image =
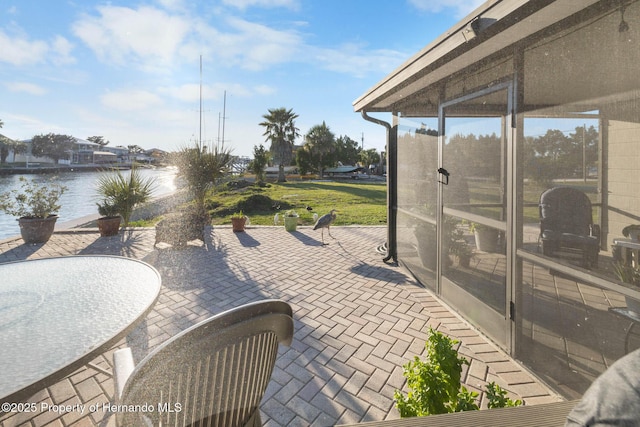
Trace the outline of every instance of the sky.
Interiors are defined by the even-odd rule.
[[[235,155],[252,157],[254,145],[269,147],[259,124],[269,109],[284,107],[298,113],[299,145],[310,128],[324,122],[336,136],[348,136],[366,149],[384,150],[385,130],[354,113],[352,103],[383,78],[481,4],[482,0],[135,0],[123,1],[61,0],[0,0],[0,119],[5,123],[0,133],[12,139],[25,140],[39,134],[56,133],[78,137],[103,136],[113,146],[137,146],[174,151],[201,141],[208,146],[225,144]],[[388,121],[391,117],[378,113],[377,117]]]

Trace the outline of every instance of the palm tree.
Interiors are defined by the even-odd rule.
[[[155,178],[151,177],[144,178],[138,168],[132,167],[128,178],[120,170],[116,170],[112,173],[106,173],[99,177],[96,190],[98,195],[102,197],[102,203],[98,205],[102,215],[112,216],[116,212],[122,216],[123,222],[123,228],[128,227],[133,209],[138,205],[147,202],[151,198],[156,182]],[[108,214],[108,210],[113,211]]]
[[[266,120],[258,125],[265,127],[265,131],[263,135],[266,136],[266,140],[271,142],[270,150],[273,154],[274,160],[279,166],[278,182],[285,182],[284,166],[291,163],[295,138],[299,136],[298,130],[295,126],[295,120],[298,116],[292,109],[280,108],[267,110],[269,113],[261,116]]]
[[[323,121],[322,125],[314,125],[305,136],[306,143],[310,152],[311,152],[318,165],[318,171],[321,179],[323,176],[324,167],[328,165],[330,160],[327,155],[334,151],[336,147],[335,138],[334,134],[329,129],[324,121]]]

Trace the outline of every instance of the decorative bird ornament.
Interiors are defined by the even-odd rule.
[[[323,232],[324,228],[327,228],[329,236],[333,239],[333,237],[330,233],[330,225],[335,221],[336,217],[336,210],[334,209],[329,213],[322,216],[317,220],[314,226],[313,230],[321,229],[322,246],[326,245],[325,241],[324,243]]]

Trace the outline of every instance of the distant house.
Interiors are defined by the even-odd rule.
[[[593,380],[633,344],[625,329],[640,319],[616,308],[640,298],[640,289],[619,271],[640,272],[638,257],[640,243],[622,234],[625,226],[640,223],[640,56],[640,1],[492,0],[483,4],[354,101],[354,111],[387,129],[388,236],[386,260],[398,260],[425,286],[502,348],[567,398],[578,398]],[[593,207],[579,214],[595,223],[577,227],[578,215],[561,219],[576,227],[568,234],[578,242],[592,242],[598,236],[599,262],[585,261],[585,243],[572,249],[542,246],[541,228],[540,213],[551,209],[548,204],[540,205],[542,193],[554,187],[567,187],[587,195]],[[545,228],[545,237],[559,231]],[[480,245],[487,236],[491,245]]]
[[[76,142],[73,150],[70,157],[70,163],[75,164],[88,164],[95,163],[94,158],[94,153],[100,151],[102,147],[101,145],[85,140],[79,138],[75,138]]]
[[[164,161],[168,158],[169,154],[168,152],[157,148],[151,148],[153,149],[146,150],[145,153],[148,157],[152,159],[152,162],[160,162]]]
[[[109,152],[116,155],[118,162],[129,162],[130,158],[129,157],[129,149],[125,147],[119,146],[112,147],[107,145],[107,146],[102,147],[101,151]]]
[[[124,147],[117,147],[103,146],[87,140],[76,137],[74,146],[72,150],[68,152],[67,159],[60,159],[59,164],[97,164],[129,162],[131,159],[128,148]],[[13,163],[51,163],[54,161],[47,157],[34,157],[31,153],[31,140],[23,140],[27,147],[25,153],[16,153],[10,152],[6,162]],[[137,156],[143,161],[149,162],[153,158],[145,154],[141,154]]]

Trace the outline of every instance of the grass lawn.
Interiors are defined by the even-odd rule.
[[[263,187],[252,185],[242,188],[234,188],[233,182],[218,188],[206,201],[214,225],[231,223],[230,215],[241,210],[249,217],[252,225],[274,225],[274,215],[290,209],[295,210],[300,216],[299,225],[314,225],[313,212],[321,216],[333,209],[337,210],[335,225],[386,225],[386,183],[355,181],[344,182],[322,181],[270,183]],[[312,207],[312,211],[307,211],[306,206]]]

